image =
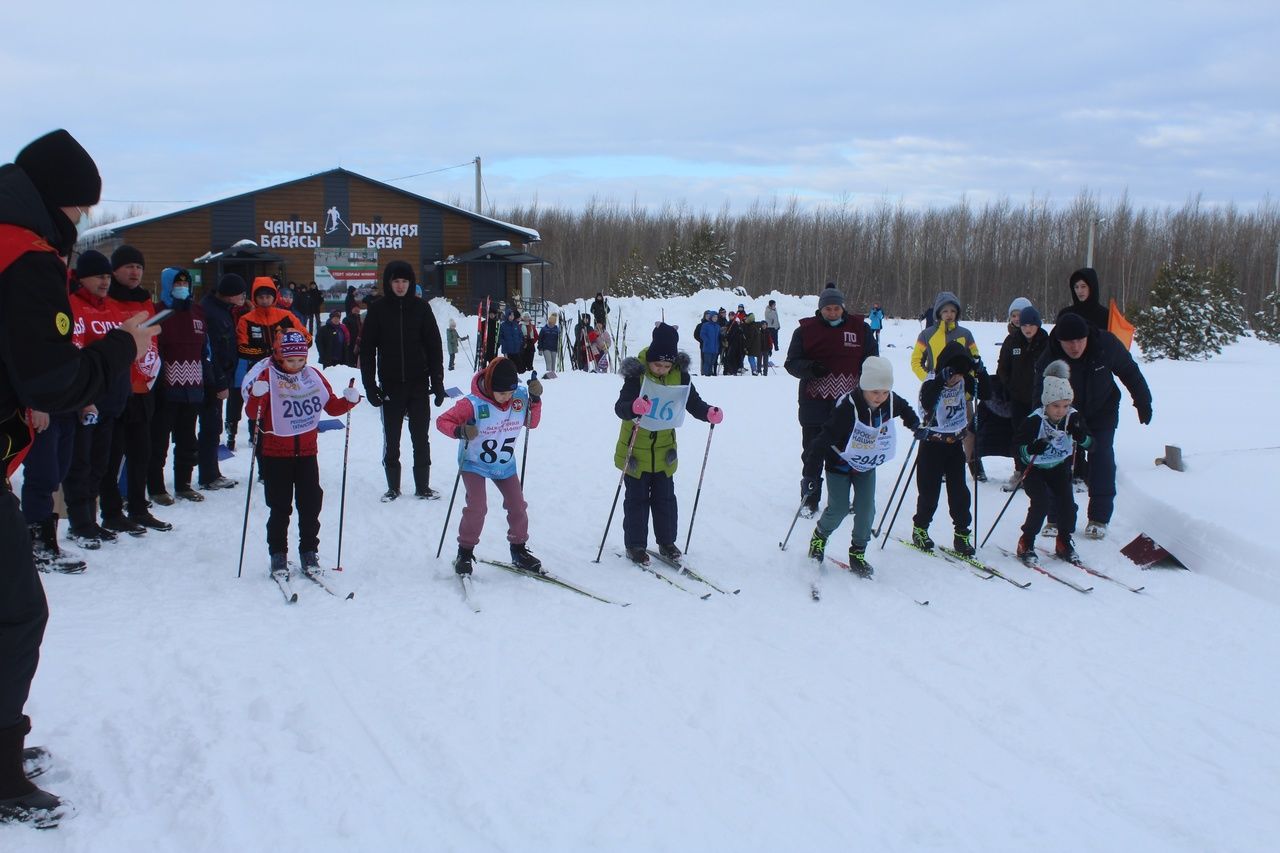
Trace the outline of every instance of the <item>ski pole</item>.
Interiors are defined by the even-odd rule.
[[[640,417],[636,417],[633,421],[633,430],[628,445],[627,453],[617,486],[603,536],[594,562],[599,563],[602,555],[605,542],[615,513],[618,500],[629,465],[631,461],[634,447],[638,433]]]
[[[979,489],[978,470],[976,465],[973,470],[973,511],[972,530],[977,532],[979,525],[979,517],[978,513],[979,501]],[[977,451],[975,445],[975,457],[981,465],[981,457],[977,456]]]
[[[903,503],[909,487],[909,482],[903,488],[896,507],[882,540],[880,548],[883,550],[896,519]],[[919,455],[918,453],[912,465],[910,477],[914,475],[918,467]]]
[[[528,427],[529,419],[532,408],[531,400],[529,406],[526,410],[524,423],[525,427],[525,432],[520,470],[519,481],[522,488],[523,488],[525,470],[527,461],[527,453],[530,431]],[[530,381],[538,379],[536,370],[531,372],[531,376]]]
[[[997,516],[990,529],[978,547],[983,547],[989,539],[992,533],[1008,508],[1017,492],[1022,488],[1023,484],[1034,465],[1035,461],[1039,456],[1031,458],[1005,504]],[[975,530],[977,525],[975,517]]]
[[[795,514],[785,537],[779,544],[780,549],[785,551],[788,542],[800,515],[804,508],[805,504],[805,500],[803,498]]]
[[[459,465],[453,488],[451,493],[451,497],[436,554],[437,560],[441,555],[444,541],[448,528],[450,519],[462,473],[462,462],[465,458],[467,449],[469,445],[469,439],[464,441],[463,450],[459,460]]]
[[[346,412],[343,465],[340,498],[340,513],[338,533],[337,559],[334,571],[343,571],[341,559],[345,513],[345,498],[347,479],[350,431],[351,415],[351,408]],[[354,387],[356,379],[352,378],[348,387]]]
[[[919,439],[913,437],[913,441],[905,458],[899,474],[887,501],[879,523],[872,531],[873,538],[878,538],[880,529],[883,525],[888,515],[890,506],[892,506],[894,499],[897,495],[897,491],[904,475],[906,471],[907,465],[910,461],[916,449]]]
[[[694,502],[690,518],[690,522],[686,540],[685,552],[688,552],[695,518],[701,491],[703,480],[708,459],[711,442],[715,427],[713,422],[709,427],[708,437],[701,468]]]
[[[253,448],[246,492],[246,497],[244,515],[242,526],[242,535],[237,572],[237,578],[242,577],[243,560],[247,537],[247,524],[251,497],[254,485],[255,465],[262,440],[262,434],[261,427],[262,415],[260,410],[258,417],[254,419],[254,439]]]

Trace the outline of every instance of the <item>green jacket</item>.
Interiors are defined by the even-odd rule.
[[[690,391],[685,410],[697,419],[706,421],[709,405],[702,400],[693,386],[688,371],[689,358],[684,352],[679,353],[671,370],[662,378],[648,371],[647,348],[640,351],[637,357],[624,359],[620,367],[624,382],[614,411],[622,421],[615,450],[614,465],[621,471],[627,463],[629,445],[635,430],[635,443],[631,455],[631,464],[627,469],[628,475],[638,478],[645,473],[660,473],[673,476],[678,465],[675,429],[651,430],[636,427],[632,404],[639,395],[645,377],[667,386],[690,385]]]

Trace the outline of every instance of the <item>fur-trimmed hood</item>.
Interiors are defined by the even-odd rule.
[[[639,377],[647,372],[646,363],[643,358],[647,355],[647,348],[640,350],[636,357],[628,357],[621,362],[619,370],[624,379]],[[673,364],[673,369],[682,372],[687,372],[690,364],[690,357],[684,351],[678,351],[677,356]]]

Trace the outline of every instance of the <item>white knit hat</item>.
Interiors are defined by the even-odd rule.
[[[1071,402],[1074,398],[1074,394],[1069,378],[1071,369],[1065,360],[1056,360],[1045,368],[1043,380],[1043,388],[1041,398],[1043,406],[1055,402],[1065,400]]]
[[[862,390],[867,391],[891,391],[893,383],[893,374],[891,362],[884,358],[876,356],[872,356],[865,359],[863,363],[859,383]]]

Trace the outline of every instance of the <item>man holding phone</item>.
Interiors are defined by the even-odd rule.
[[[154,416],[154,400],[151,390],[160,373],[161,365],[157,342],[152,338],[146,353],[132,366],[131,393],[124,410],[114,426],[108,466],[100,488],[102,526],[111,531],[140,537],[149,529],[169,531],[173,525],[155,518],[149,511],[150,504],[147,498],[147,484],[152,448],[151,427]],[[149,322],[153,322],[156,309],[149,292],[142,285],[145,260],[141,251],[126,244],[118,247],[111,256],[112,280],[107,294],[110,298],[146,313]],[[126,463],[126,496],[120,493],[119,480],[122,463]]]

